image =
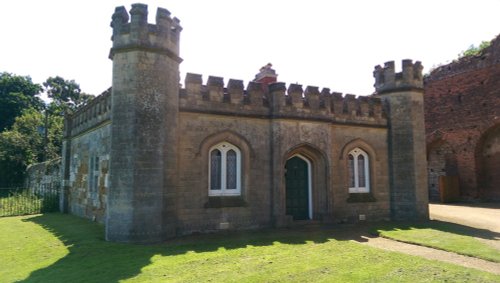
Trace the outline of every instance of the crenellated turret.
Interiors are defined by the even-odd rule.
[[[176,18],[171,18],[169,10],[158,8],[156,16],[156,24],[148,24],[148,9],[146,4],[133,4],[130,13],[130,23],[129,16],[124,6],[117,7],[112,17],[111,27],[113,28],[113,37],[112,35],[113,46],[110,52],[111,60],[116,52],[127,52],[131,50],[138,50],[149,49],[150,52],[156,52],[166,54],[179,63],[183,60],[179,56],[179,39],[181,30],[180,21]]]
[[[382,68],[380,65],[375,66],[375,69],[373,73],[375,78],[375,87],[377,94],[381,94],[394,91],[413,90],[419,90],[423,89],[423,78],[422,73],[423,67],[420,61],[414,63],[410,60],[407,59],[402,61],[402,72],[398,73],[395,72],[395,65],[394,61],[386,62]]]
[[[179,65],[182,60],[179,56],[179,35],[182,29],[177,18],[171,18],[169,10],[158,8],[155,24],[148,24],[148,10],[145,4],[133,4],[130,13],[130,18],[124,7],[117,7],[112,17],[113,43],[109,56],[113,61],[112,102],[111,112],[112,122],[111,126],[110,183],[107,205],[106,239],[121,242],[160,242],[175,235],[175,204],[174,199],[177,188],[177,131],[179,103]],[[191,93],[201,92],[188,81],[187,86]],[[214,96],[224,96],[221,88],[212,90]],[[93,113],[83,113],[84,124],[87,117]]]
[[[391,214],[393,219],[402,220],[428,219],[428,197],[427,188],[425,140],[423,97],[423,87],[422,66],[420,62],[412,63],[412,60],[402,60],[402,72],[395,73],[394,61],[385,63],[384,67],[376,66],[374,72],[376,93],[382,99],[389,126],[388,136],[389,146],[389,159],[391,195]],[[375,105],[375,110],[380,106]]]

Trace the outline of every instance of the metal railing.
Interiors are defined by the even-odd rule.
[[[59,211],[59,186],[42,186],[39,188],[34,189],[24,188],[0,188],[0,217],[36,214],[50,212]]]

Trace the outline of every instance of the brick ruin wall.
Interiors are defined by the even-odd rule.
[[[437,175],[458,175],[462,199],[500,199],[500,176],[497,172],[500,167],[500,94],[500,37],[492,41],[491,45],[478,55],[466,57],[452,63],[440,67],[431,72],[425,79],[425,108],[426,136],[428,148],[429,174],[429,189],[434,200],[436,200]]]

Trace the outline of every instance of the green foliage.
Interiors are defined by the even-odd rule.
[[[0,133],[0,187],[10,187],[19,186],[23,182],[25,170],[28,165],[47,160],[57,158],[61,150],[63,122],[63,117],[59,116],[49,115],[45,118],[45,113],[43,113],[31,108],[25,110],[21,116],[17,117],[11,129]],[[45,128],[47,122],[47,139],[45,139]]]
[[[26,215],[43,213],[44,212],[53,212],[58,210],[58,203],[59,199],[58,188],[50,188],[48,189],[34,191],[27,189],[23,189],[7,190],[7,195],[1,193],[6,190],[0,190],[0,217]]]
[[[11,127],[14,122],[16,117],[20,116],[25,109],[31,108],[39,110],[43,109],[43,102],[39,96],[42,90],[41,86],[32,82],[30,77],[19,76],[3,72],[5,73],[0,73],[0,132],[1,132]]]
[[[62,115],[73,112],[77,108],[85,104],[93,98],[93,96],[81,92],[80,86],[73,80],[66,80],[61,77],[58,76],[54,77],[49,77],[43,84],[49,98],[54,99],[50,105],[51,113],[58,113]]]
[[[42,207],[43,199],[33,194],[26,190],[23,190],[19,192],[15,192],[11,194],[5,198],[0,198],[0,217],[10,216],[25,215],[40,213]]]
[[[489,41],[482,41],[477,47],[474,45],[470,45],[468,49],[462,52],[458,55],[459,59],[462,58],[472,56],[476,56],[480,54],[483,50],[491,45],[491,42]]]
[[[345,231],[338,227],[318,230],[272,230],[256,232],[234,232],[195,236],[178,239],[159,245],[138,245],[111,243],[103,240],[104,226],[71,215],[55,214],[45,214],[40,216],[0,218],[0,253],[4,260],[0,266],[0,278],[6,282],[206,282],[414,282],[499,282],[500,276],[438,261],[378,249],[360,244],[352,240],[357,238],[346,238]],[[23,235],[18,238],[11,235]]]
[[[30,77],[24,77],[0,72],[0,187],[22,185],[25,169],[30,164],[59,157],[61,151],[63,124],[63,116],[88,102],[93,96],[81,92],[80,86],[73,80],[68,81],[58,76],[48,78],[43,84],[44,88],[32,82]],[[42,90],[45,90],[52,101],[47,105],[38,97]],[[48,127],[47,137],[44,133]]]

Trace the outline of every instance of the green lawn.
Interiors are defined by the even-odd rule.
[[[103,226],[70,215],[54,214],[44,215],[0,218],[0,282],[163,282],[167,281],[182,282],[287,282],[293,281],[304,282],[444,282],[500,282],[500,276],[462,267],[368,247],[338,235],[341,228],[306,230],[269,230],[258,232],[225,233],[187,237],[163,244],[145,246],[111,243],[103,241]]]
[[[500,241],[500,234],[486,230],[476,229],[456,224],[436,221],[429,221],[424,224],[402,227],[389,224],[382,228],[379,228],[377,231],[381,236],[396,240],[435,248],[475,257],[495,262],[500,262],[500,250],[479,240],[472,237],[472,235],[481,238]]]

